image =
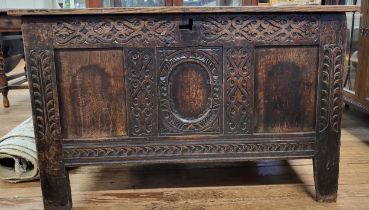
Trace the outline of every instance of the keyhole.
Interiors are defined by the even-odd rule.
[[[188,19],[188,24],[181,24],[179,25],[179,29],[184,30],[192,30],[193,24],[193,19],[191,18]]]

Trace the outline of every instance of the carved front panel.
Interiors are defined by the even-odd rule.
[[[149,48],[129,48],[125,50],[125,64],[128,74],[127,80],[128,88],[127,94],[128,96],[128,109],[129,131],[129,136],[144,136],[155,135],[157,132],[157,105],[156,94],[155,65],[154,50]]]
[[[255,90],[257,93],[255,102],[257,116],[256,129],[257,132],[272,133],[297,132],[303,132],[314,131],[315,127],[315,112],[317,79],[318,59],[318,47],[265,47],[256,49],[256,68],[257,74],[255,84]]]
[[[222,79],[222,52],[221,48],[189,48],[185,49],[158,49],[159,76],[158,81],[160,94],[159,119],[160,122],[159,127],[161,134],[197,133],[197,134],[206,133],[219,133],[222,129],[222,91],[221,87]]]
[[[200,43],[219,43],[240,42],[244,41],[253,42],[259,44],[272,44],[305,43],[317,43],[319,39],[319,21],[320,17],[317,15],[305,15],[299,14],[283,15],[227,15],[209,16],[200,18]]]
[[[147,17],[127,16],[123,17],[105,17],[83,18],[65,18],[53,24],[54,44],[57,46],[62,47],[66,46],[70,47],[94,45],[97,46],[101,44],[116,45],[135,46],[144,44],[147,45],[159,44],[163,45],[175,43],[177,38],[175,32],[177,28],[177,23],[174,18],[160,17]]]
[[[122,60],[123,54],[122,50],[94,50],[90,49],[76,50],[65,49],[56,51],[56,69],[58,77],[58,88],[60,95],[61,103],[61,115],[62,133],[64,138],[90,138],[118,136],[125,136],[127,132],[125,81],[125,73]]]
[[[253,97],[254,72],[253,65],[254,67],[253,51],[253,47],[234,47],[230,48],[226,48],[224,53],[225,65],[224,73],[225,77],[225,97],[224,101],[225,105],[225,128],[224,128],[227,133],[243,134],[248,133],[252,133],[253,127],[253,115],[254,95]]]
[[[65,17],[56,19],[52,25],[53,45],[58,48],[103,47],[145,47],[182,46],[189,43],[206,46],[221,46],[227,44],[255,43],[257,45],[288,45],[301,44],[305,45],[318,44],[319,40],[320,15],[293,14],[285,15],[268,14],[223,14],[211,15],[207,14],[189,15],[178,15],[174,14],[149,16],[144,15],[136,16],[132,15],[116,16],[96,16],[92,18],[80,17]],[[179,24],[188,24],[189,19],[193,19],[193,24],[191,30],[179,30]]]

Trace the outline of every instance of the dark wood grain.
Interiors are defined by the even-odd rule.
[[[184,65],[180,65],[176,67],[173,71],[169,79],[170,87],[169,91],[171,94],[171,98],[173,99],[172,108],[180,117],[190,119],[195,119],[200,117],[204,112],[207,108],[208,102],[211,92],[209,82],[210,84],[209,78],[206,71],[203,71],[202,66],[195,63],[187,63]]]
[[[221,86],[222,80],[222,52],[220,48],[180,48],[178,49],[163,49],[159,50],[158,60],[159,64],[159,89],[160,93],[159,120],[160,124],[159,126],[161,134],[202,133],[219,133],[222,128],[222,90]]]
[[[225,111],[224,115],[225,119],[224,125],[226,133],[244,134],[253,132],[254,110],[254,50],[252,46],[246,47],[239,47],[225,48],[224,57],[224,73],[225,77],[224,80],[225,98],[224,96]]]
[[[45,209],[70,209],[72,204],[69,180],[68,173],[64,166],[64,157],[62,152],[61,135],[61,128],[59,123],[58,100],[56,96],[55,87],[56,82],[54,72],[54,66],[52,65],[53,55],[52,51],[46,49],[41,50],[33,50],[27,51],[26,55],[28,63],[28,75],[30,86],[31,100],[33,107],[32,111],[34,124],[34,129],[38,154],[38,161],[40,169],[41,183],[43,194]]]
[[[22,20],[27,23],[22,24],[23,39],[25,48],[27,72],[31,98],[35,137],[38,154],[38,160],[40,169],[42,195],[45,209],[70,209],[72,205],[71,193],[68,173],[65,168],[64,163],[64,154],[62,153],[61,132],[59,105],[59,100],[57,88],[55,67],[54,62],[54,51],[52,47],[52,40],[50,35],[51,25],[46,24],[42,21],[38,22],[31,20]]]
[[[69,17],[60,19],[61,18],[55,18],[52,27],[52,32],[55,38],[52,40],[57,48],[81,48],[88,47],[92,48],[101,47],[107,48],[112,47],[128,47],[126,46],[135,47],[143,45],[146,46],[151,46],[170,45],[178,42],[178,17],[173,17],[169,18],[163,15],[155,16],[155,17],[140,15],[142,16],[111,16],[107,17],[99,16],[92,18],[84,17],[77,19]]]
[[[56,70],[58,73],[58,85],[61,101],[61,121],[63,129],[62,132],[64,138],[84,137],[121,136],[127,134],[127,124],[125,97],[126,99],[125,88],[125,70],[123,66],[123,50],[62,50],[56,52]]]
[[[266,133],[313,131],[315,128],[315,112],[318,58],[318,48],[314,47],[294,47],[290,48],[282,47],[277,48],[260,48],[256,50],[257,79],[256,83],[257,100],[256,98],[257,108],[257,124],[256,128],[257,132],[268,132]]]
[[[149,48],[129,48],[125,50],[125,64],[128,72],[127,77],[128,88],[127,92],[129,127],[129,136],[151,136],[156,135],[158,131],[157,118],[157,87],[155,77],[156,76],[155,65],[154,50]]]
[[[315,14],[306,14],[288,13],[288,15],[275,15],[279,13],[273,13],[269,15],[263,15],[259,13],[249,14],[234,15],[230,14],[226,15],[212,15],[200,16],[194,20],[199,19],[199,42],[202,44],[226,44],[224,43],[242,45],[248,44],[251,42],[257,45],[292,45],[301,44],[310,45],[318,43],[319,37],[320,17]]]
[[[335,201],[337,197],[340,147],[342,104],[342,90],[343,88],[342,81],[344,65],[344,52],[346,40],[346,16],[342,15],[323,16],[324,24],[321,33],[321,41],[319,53],[320,60],[319,65],[319,87],[317,127],[317,147],[316,154],[314,158],[314,174],[316,193],[316,199],[319,201]]]
[[[297,137],[293,140],[285,138],[281,138],[274,142],[267,138],[250,141],[236,141],[220,139],[213,139],[207,143],[201,143],[206,140],[200,138],[195,142],[185,142],[177,140],[175,143],[166,143],[162,140],[158,143],[127,143],[120,140],[113,140],[117,144],[105,143],[101,143],[95,146],[92,142],[86,141],[77,145],[65,143],[64,148],[65,161],[68,166],[72,166],[110,163],[118,163],[124,160],[124,163],[141,163],[149,161],[152,163],[172,163],[195,162],[205,162],[224,161],[228,162],[237,161],[243,161],[269,159],[284,159],[288,158],[292,159],[307,158],[311,158],[314,156],[315,144],[314,137]],[[169,155],[172,159],[167,159]]]
[[[136,47],[144,43],[146,47],[177,46],[184,46],[191,45],[195,46],[199,44],[206,46],[210,45],[217,46],[226,44],[233,45],[244,45],[252,42],[256,45],[317,45],[319,41],[320,16],[316,14],[312,15],[291,13],[281,16],[274,13],[269,15],[253,14],[228,14],[208,15],[200,14],[182,17],[178,15],[171,15],[170,17],[163,15],[155,15],[152,17],[148,15],[106,16],[98,16],[91,19],[86,16],[78,19],[71,17],[54,18],[52,26],[53,39],[55,48],[98,48],[121,47]],[[192,21],[192,27],[188,26],[191,19]],[[45,22],[51,21],[45,18]],[[186,27],[181,30],[180,27]]]

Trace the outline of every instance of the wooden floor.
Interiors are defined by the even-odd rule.
[[[350,110],[345,110],[343,122],[338,203],[318,203],[314,201],[314,188],[312,164],[312,160],[276,161],[265,161],[248,163],[218,164],[189,164],[175,165],[171,164],[153,165],[135,165],[108,167],[81,167],[70,170],[70,176],[73,199],[75,209],[219,209],[359,209],[369,209],[369,117]],[[39,182],[12,184],[0,181],[0,209],[42,209],[42,200]],[[31,115],[30,102],[27,89],[17,91],[11,91],[9,96],[11,107],[7,109],[0,107],[0,135],[3,135],[16,125]]]

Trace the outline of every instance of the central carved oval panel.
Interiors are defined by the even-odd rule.
[[[166,48],[158,50],[159,73],[158,77],[159,97],[159,129],[161,135],[168,135],[181,133],[194,134],[218,133],[221,132],[222,112],[222,52],[221,48]]]
[[[175,66],[169,77],[169,89],[171,101],[171,107],[172,111],[182,118],[188,120],[195,120],[201,118],[206,112],[210,108],[211,102],[209,99],[211,93],[211,89],[209,76],[205,69],[200,65],[196,63],[192,62],[185,62]]]

